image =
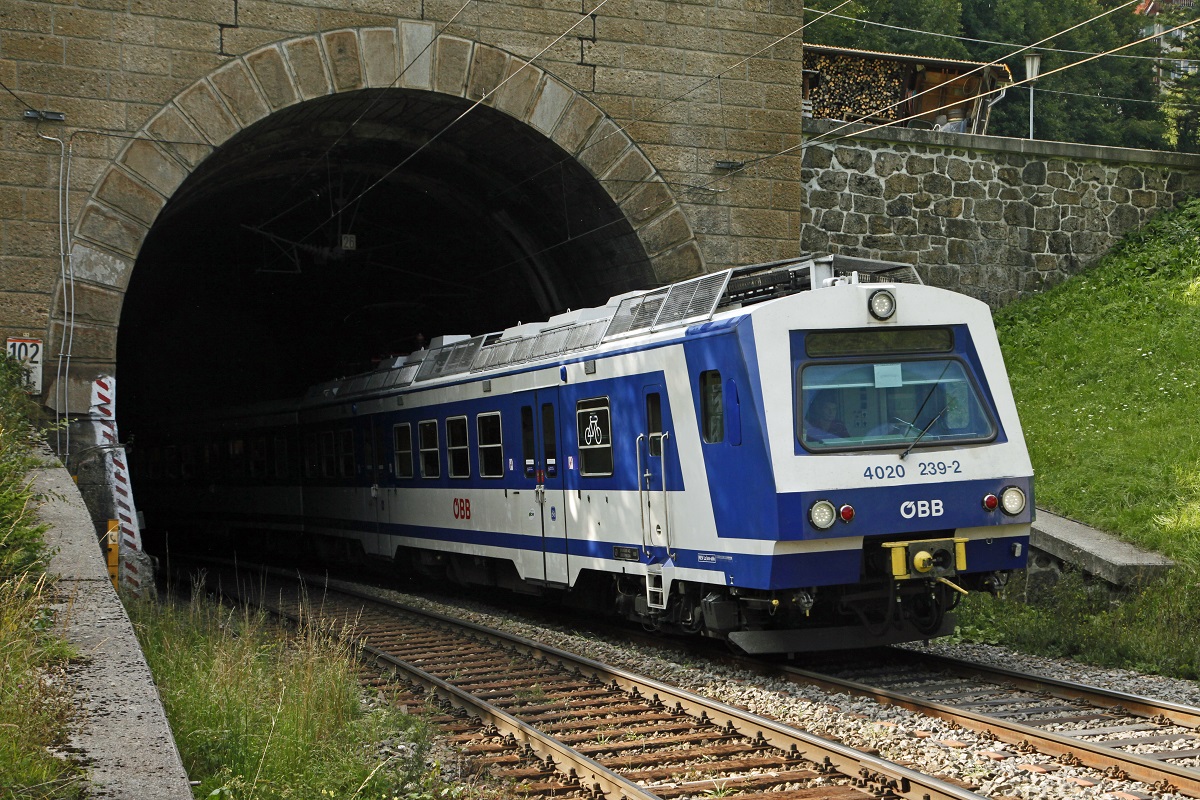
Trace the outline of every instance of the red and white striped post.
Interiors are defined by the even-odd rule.
[[[91,399],[89,413],[96,428],[96,441],[101,447],[105,465],[106,480],[112,492],[114,515],[119,525],[119,584],[138,597],[143,592],[143,580],[150,578],[142,575],[138,562],[143,546],[125,451],[119,440],[115,415],[115,379],[109,376],[101,376],[92,383]]]

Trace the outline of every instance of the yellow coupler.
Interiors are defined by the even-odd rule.
[[[947,578],[966,568],[966,537],[953,539],[892,542],[884,543],[883,547],[890,549],[892,575],[895,580],[906,580],[923,578],[935,580],[963,594],[968,593]]]

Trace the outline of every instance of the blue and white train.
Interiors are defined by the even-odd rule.
[[[302,400],[192,420],[172,437],[142,448],[137,478],[151,528],[190,519],[204,528],[288,541],[301,535],[464,584],[561,595],[578,606],[639,621],[651,629],[724,638],[747,652],[793,652],[928,638],[949,631],[960,591],[996,588],[1025,564],[1033,513],[1032,470],[988,307],[967,296],[923,285],[910,266],[834,256],[741,268],[613,298],[608,304],[481,336],[441,338],[424,350],[383,363],[375,371],[313,387]]]

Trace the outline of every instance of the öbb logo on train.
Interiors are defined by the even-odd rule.
[[[471,517],[471,507],[470,500],[466,498],[454,498],[453,503],[453,515],[455,519],[469,520]]]
[[[900,505],[900,514],[905,519],[936,517],[942,516],[944,512],[943,500],[937,499],[933,500],[905,501]]]

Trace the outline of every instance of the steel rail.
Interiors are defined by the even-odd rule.
[[[954,723],[966,729],[993,736],[997,740],[1022,748],[1035,747],[1039,752],[1102,771],[1116,766],[1130,778],[1170,791],[1200,798],[1200,771],[1116,750],[1098,743],[1088,743],[1074,737],[1043,730],[1034,726],[1013,722],[907,694],[789,666],[776,666],[773,671],[780,676],[830,691],[846,692]],[[1121,697],[1120,709],[1100,705],[1102,709],[1122,712],[1130,710],[1124,703],[1137,700],[1140,707],[1157,709],[1156,701],[1112,692],[1111,697]],[[1030,686],[1047,679],[1031,679],[1024,675]],[[1067,682],[1049,680],[1065,689]]]
[[[656,800],[657,796],[638,784],[628,780],[568,746],[485,701],[383,651],[364,644],[361,648],[376,660],[403,674],[410,682],[420,685],[456,707],[491,724],[500,732],[529,747],[544,762],[584,789],[608,798],[631,800]]]
[[[985,800],[979,794],[933,777],[747,711],[608,665],[512,634],[365,593],[341,581],[330,580],[324,583],[326,589],[473,632],[489,641],[514,647],[526,653],[620,688],[630,694],[676,708],[696,718],[709,721],[748,738],[764,741],[781,750],[815,762],[849,777],[879,792],[889,792],[909,800]]]
[[[1063,699],[1084,701],[1103,707],[1108,703],[1111,710],[1149,718],[1161,716],[1180,726],[1200,729],[1200,708],[1098,687],[1089,686],[1046,676],[1021,673],[1005,668],[961,660],[950,657],[905,650],[905,657],[918,661],[927,661],[961,676],[976,677],[1000,683],[1008,683],[1025,691],[1040,692]]]
[[[628,780],[554,738],[525,723],[501,709],[439,678],[376,647],[361,642],[359,647],[374,660],[375,664],[384,663],[391,669],[402,674],[409,682],[423,687],[455,707],[495,727],[497,731],[526,746],[544,762],[562,775],[568,784],[575,783],[583,789],[613,800],[657,800],[657,796],[638,784]],[[300,623],[298,618],[280,608],[272,608],[264,603],[264,608],[294,623]],[[366,596],[338,589],[340,593],[361,597]],[[237,597],[242,602],[252,602],[241,597]]]

